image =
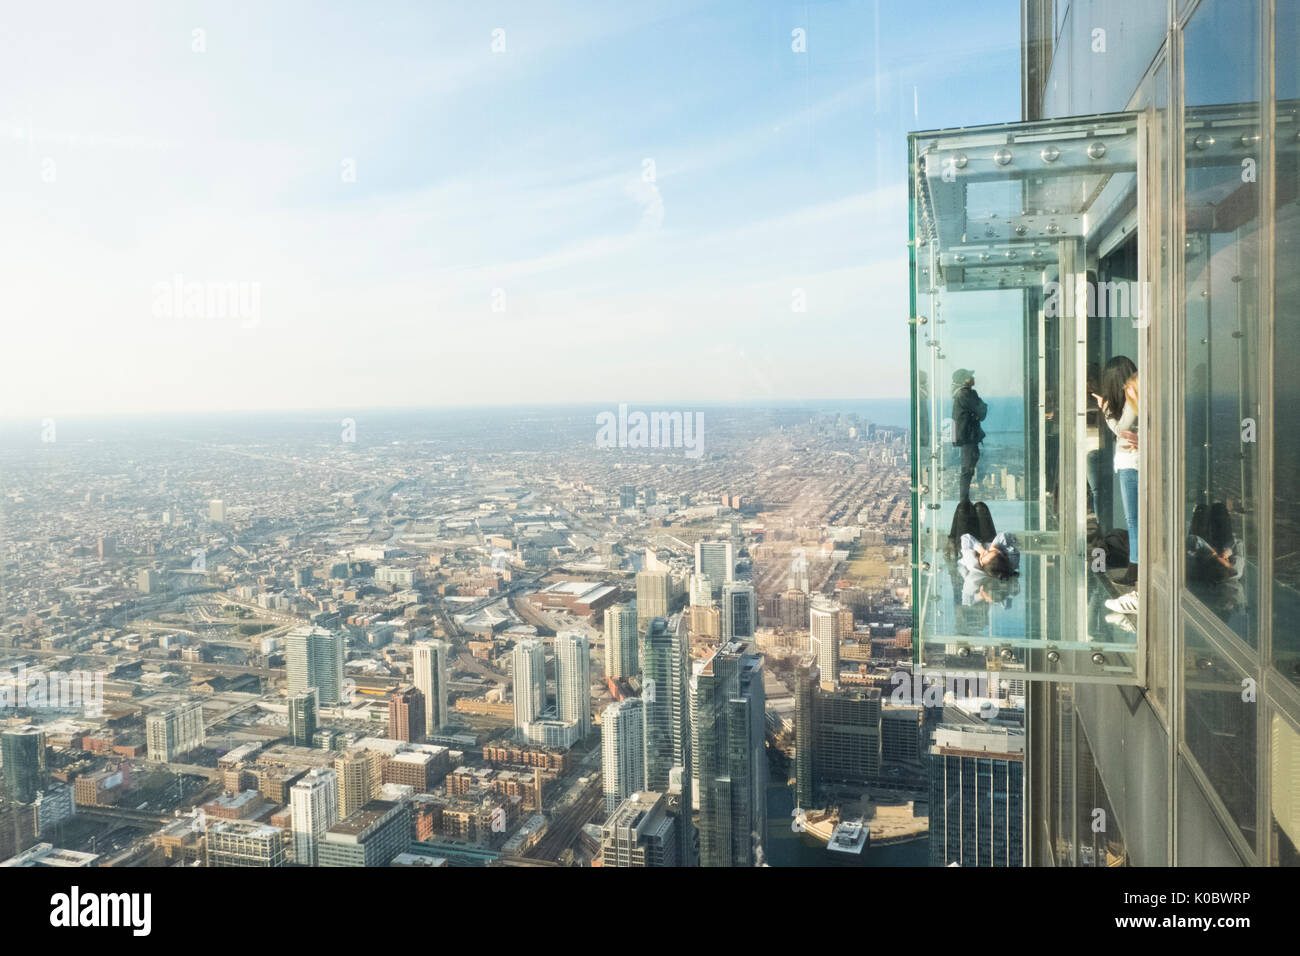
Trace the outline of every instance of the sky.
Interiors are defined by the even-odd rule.
[[[0,418],[314,408],[875,398],[907,395],[906,132],[1019,119],[1018,3],[878,0],[451,3],[166,2],[111,5],[54,2],[10,6],[0,19],[0,261],[6,346],[0,377]],[[230,285],[242,299],[234,315],[214,295]]]

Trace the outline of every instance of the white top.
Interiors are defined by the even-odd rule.
[[[1117,421],[1104,414],[1102,415],[1111,431],[1117,436],[1113,467],[1117,471],[1124,469],[1138,469],[1139,465],[1138,447],[1120,436],[1121,431],[1135,431],[1137,424],[1137,407],[1130,401],[1126,400],[1124,411]]]

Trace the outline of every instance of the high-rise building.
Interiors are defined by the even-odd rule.
[[[690,576],[689,598],[691,607],[708,607],[714,605],[713,588],[712,581],[707,575],[696,573]]]
[[[645,718],[645,787],[661,793],[668,791],[670,772],[674,766],[689,767],[689,705],[687,701],[689,657],[688,637],[680,625],[674,630],[665,618],[654,618],[642,640],[644,714]]]
[[[699,826],[700,865],[713,867],[752,866],[761,862],[766,829],[765,697],[761,656],[748,653],[745,643],[735,642],[721,646],[704,664],[696,678],[696,715],[698,726],[700,801]]]
[[[208,867],[244,868],[249,867],[277,867],[286,865],[287,858],[284,834],[279,827],[247,820],[219,819],[205,827],[205,843],[206,863]]]
[[[879,690],[850,688],[833,691],[826,690],[826,681],[821,682],[822,691],[817,695],[814,708],[815,778],[818,786],[825,782],[848,783],[862,786],[877,778],[880,772],[882,749],[882,702]]]
[[[809,651],[816,657],[821,678],[821,687],[833,691],[839,684],[839,609],[829,603],[814,601],[809,608]]]
[[[735,580],[735,565],[734,546],[731,540],[700,540],[695,543],[695,574],[707,577],[713,589],[712,597],[716,599],[720,596],[724,585]]]
[[[319,706],[336,706],[345,700],[344,678],[345,639],[342,633],[311,625],[293,628],[285,637],[288,692],[293,696],[313,688],[317,689]]]
[[[722,612],[721,629],[721,640],[725,643],[750,640],[754,637],[757,625],[757,604],[753,585],[746,581],[733,581],[722,586],[721,601]]]
[[[668,617],[671,600],[671,586],[669,573],[665,571],[641,571],[636,576],[638,631],[644,632],[650,620],[657,617]]]
[[[405,852],[410,844],[412,831],[411,821],[412,807],[409,799],[392,800],[376,799],[368,802],[358,811],[328,828],[317,848],[318,865],[322,867],[385,867],[400,853]]]
[[[642,790],[632,794],[618,804],[602,827],[602,866],[607,867],[672,867],[680,865],[678,853],[679,841],[676,831],[676,819],[668,812],[665,794]]]
[[[546,709],[548,700],[545,665],[545,652],[541,642],[533,639],[524,639],[517,643],[512,653],[512,680],[514,700],[514,724],[516,729],[523,732],[528,725],[541,716]]]
[[[148,759],[159,762],[168,762],[203,745],[206,739],[201,700],[193,700],[166,711],[148,715],[146,719],[146,739]]]
[[[815,728],[817,699],[820,687],[820,675],[815,655],[804,655],[797,663],[794,672],[795,725],[796,807],[810,809],[817,805],[816,791]]]
[[[620,487],[619,497],[620,507],[623,511],[636,508],[636,485],[624,485]]]
[[[810,619],[808,613],[809,607],[808,596],[805,591],[797,589],[790,589],[781,594],[781,622],[783,627],[789,630],[802,629]]]
[[[448,668],[450,645],[444,641],[421,641],[413,644],[413,680],[416,687],[424,696],[425,706],[425,730],[430,735],[436,734],[449,724],[450,720],[448,691],[449,687]]]
[[[691,634],[698,638],[717,642],[721,634],[721,618],[719,609],[715,607],[697,607],[689,608],[689,613],[683,616],[687,619]]]
[[[338,821],[338,777],[334,770],[327,768],[312,768],[308,773],[294,784],[290,792],[291,823],[294,843],[295,860],[299,865],[312,866],[317,865],[317,846],[327,830]]]
[[[644,707],[642,698],[630,698],[607,705],[602,715],[601,725],[602,739],[602,773],[607,813],[611,815],[624,798],[645,787]]]
[[[214,523],[223,523],[226,521],[225,508],[223,500],[217,499],[213,499],[209,501],[209,520]]]
[[[604,618],[605,634],[605,676],[612,678],[628,678],[636,675],[640,669],[637,635],[637,625],[635,609],[629,604],[618,604],[606,609]]]
[[[292,695],[288,699],[289,738],[294,746],[312,747],[317,728],[319,707],[318,700],[318,692],[314,687],[304,692]]]
[[[557,711],[559,720],[576,724],[577,739],[584,739],[590,731],[592,713],[591,702],[590,653],[589,643],[585,634],[575,631],[563,631],[556,635],[554,644],[556,665]]]
[[[930,859],[934,866],[1020,866],[1024,863],[1025,738],[1022,731],[1001,727],[939,726],[930,753]]]
[[[8,800],[18,803],[31,803],[39,792],[44,789],[47,770],[45,734],[35,726],[7,729],[0,734],[0,749],[5,795]]]
[[[383,755],[368,751],[354,751],[337,755],[334,761],[334,769],[337,776],[339,819],[345,819],[356,812],[377,794],[382,783],[382,761]]]
[[[1294,138],[1300,29],[1295,0],[1225,0],[1119,5],[1102,0],[1022,0],[1021,115],[998,125],[917,132],[909,137],[913,367],[912,472],[914,643],[917,664],[977,671],[1015,666],[1025,684],[1024,861],[1032,865],[1249,866],[1300,864],[1300,820],[1285,764],[1300,737],[1299,532],[1300,446],[1289,411],[1300,348],[1300,171]],[[965,478],[948,430],[957,377],[999,397],[991,409],[1047,409],[1061,428],[1044,439],[1041,413],[998,437],[996,465],[1014,476],[1018,502],[994,515],[998,528],[1036,543],[1023,553],[1015,588],[986,588],[966,606],[962,579],[949,577],[942,552]],[[1114,473],[1116,441],[1089,393],[1089,370],[1129,380],[1129,362],[1137,377],[1135,475]],[[1134,529],[1133,571],[1123,550],[1098,561],[1089,539],[1097,529]],[[986,322],[982,301],[997,295],[999,319]],[[980,196],[1001,195],[994,219]],[[1047,354],[1047,365],[1005,359]],[[1102,810],[1105,832],[1086,824]]]
[[[403,687],[393,692],[388,698],[388,736],[393,739],[405,742],[421,742],[425,736],[425,701],[422,693],[416,687]]]

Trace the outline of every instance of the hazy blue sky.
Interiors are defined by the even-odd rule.
[[[28,418],[94,412],[466,404],[876,397],[907,394],[905,131],[1019,118],[1017,2],[566,2],[11,4],[0,18],[0,253],[6,294],[0,416]],[[184,281],[258,283],[261,298],[252,318],[161,315],[156,287]],[[806,53],[793,51],[795,29],[804,31]],[[800,289],[807,312],[791,310]]]

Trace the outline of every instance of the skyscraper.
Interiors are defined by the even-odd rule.
[[[336,706],[344,701],[344,677],[345,639],[343,634],[315,626],[308,625],[295,628],[289,632],[285,640],[289,695],[301,694],[311,688],[318,690],[318,703],[322,706]]]
[[[752,584],[746,581],[733,581],[722,586],[722,633],[721,638],[723,643],[749,640],[754,636],[757,624],[757,608],[754,588]]]
[[[821,678],[821,685],[824,689],[833,690],[839,685],[839,608],[822,601],[814,601],[809,608],[809,651],[816,657]]]
[[[209,503],[209,520],[214,523],[224,523],[226,519],[224,502],[219,499],[212,499]]]
[[[602,866],[607,867],[672,867],[681,865],[678,854],[679,840],[676,831],[676,819],[667,811],[667,801],[664,794],[640,790],[630,795],[613,810],[602,828]]]
[[[408,686],[394,691],[388,698],[388,736],[393,739],[405,742],[421,742],[425,735],[424,719],[425,715],[425,703],[423,695],[417,688]]]
[[[806,810],[816,806],[815,723],[817,698],[820,687],[820,675],[815,655],[809,654],[802,657],[795,666],[795,705],[796,789],[795,798],[796,806]]]
[[[686,698],[689,661],[689,650],[684,629],[672,630],[665,618],[655,618],[650,622],[642,643],[645,714],[645,755],[646,788],[662,793],[667,792],[672,767],[689,767],[689,706]]]
[[[640,669],[637,636],[637,623],[634,608],[627,604],[618,604],[606,609],[604,618],[605,632],[605,676],[615,678],[626,678],[636,675]]]
[[[517,643],[512,653],[512,681],[514,700],[514,722],[516,730],[523,731],[547,709],[547,692],[544,648],[541,642],[533,639],[524,639]]]
[[[291,822],[295,852],[295,861],[301,865],[312,866],[317,865],[317,846],[327,830],[339,820],[338,793],[338,777],[334,770],[327,768],[314,768],[292,786],[290,793]]]
[[[1021,866],[1024,861],[1024,774],[1025,738],[1022,731],[998,727],[940,727],[936,730],[930,758],[930,859],[933,866]]]
[[[448,695],[448,659],[451,645],[444,641],[423,641],[413,644],[413,682],[424,696],[425,706],[425,729],[427,734],[433,735],[449,724]]]
[[[815,752],[815,779],[819,782],[842,782],[864,787],[879,775],[882,757],[882,700],[877,689],[849,688],[833,691],[827,689],[823,680],[820,692],[815,699],[813,740]]]
[[[620,487],[619,497],[620,507],[623,511],[636,508],[636,485],[624,485]]]
[[[611,703],[604,711],[601,720],[602,741],[602,774],[607,814],[611,814],[624,799],[645,786],[644,701],[637,697]]]
[[[638,630],[643,634],[650,620],[657,617],[667,617],[670,609],[671,595],[670,574],[665,571],[641,571],[636,576],[637,604],[637,614]]]
[[[695,574],[707,576],[713,589],[713,595],[715,599],[720,595],[724,585],[734,580],[735,557],[733,543],[729,540],[700,540],[695,543]]]
[[[317,728],[319,707],[318,702],[318,692],[314,687],[304,692],[290,696],[288,701],[289,734],[292,745],[308,747],[313,746],[313,739]]]
[[[557,710],[560,721],[570,721],[575,722],[577,739],[584,739],[590,731],[592,713],[591,704],[590,649],[587,637],[578,631],[560,632],[555,639],[555,650],[557,681]]]
[[[0,755],[3,759],[3,776],[6,799],[20,803],[30,803],[44,787],[47,768],[45,736],[43,732],[34,726],[6,729],[0,736]]]
[[[696,679],[700,793],[700,865],[713,867],[752,866],[761,862],[766,823],[765,697],[761,656],[748,653],[744,643],[735,642],[721,646],[704,665]]]

